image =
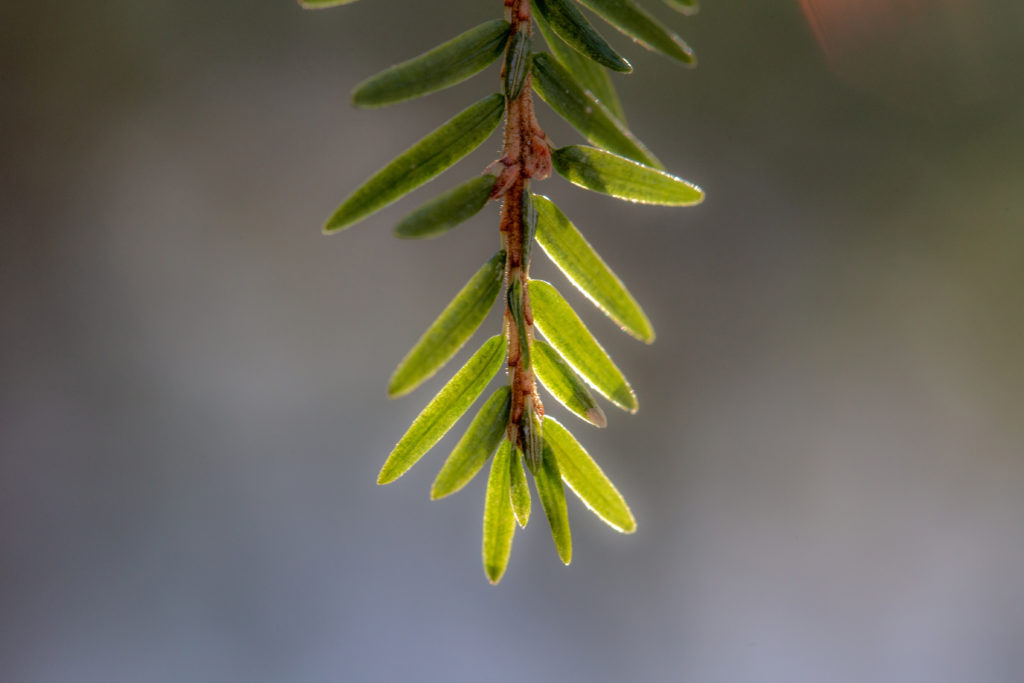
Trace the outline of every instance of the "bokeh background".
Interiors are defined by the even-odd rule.
[[[431,504],[427,491],[456,434],[393,486],[377,488],[375,474],[392,446],[449,372],[402,400],[384,399],[388,374],[420,333],[497,244],[495,206],[435,242],[398,242],[389,229],[408,209],[483,168],[499,151],[497,136],[446,176],[338,237],[320,236],[322,221],[361,180],[454,112],[497,88],[497,71],[416,102],[373,112],[350,109],[347,92],[363,78],[498,14],[498,2],[367,0],[327,12],[303,12],[288,0],[162,0],[73,3],[46,0],[0,4],[0,679],[8,683],[424,681],[1010,682],[1024,679],[1024,276],[1024,6],[1012,0],[900,3],[710,2],[691,20],[647,2],[695,46],[702,65],[689,72],[606,31],[637,68],[618,80],[633,130],[676,172],[706,188],[707,203],[686,211],[620,204],[553,179],[544,185],[646,306],[660,337],[648,348],[618,333],[539,256],[535,274],[560,284],[633,382],[642,407],[634,417],[613,412],[603,433],[574,422],[574,430],[632,504],[640,530],[620,537],[571,500],[575,562],[561,567],[541,517],[517,535],[509,572],[498,588],[487,585],[479,560],[483,476],[455,497]],[[559,145],[578,138],[541,105],[540,117]],[[818,33],[801,11],[819,5]]]

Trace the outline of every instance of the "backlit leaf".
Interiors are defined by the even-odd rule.
[[[535,483],[541,503],[548,521],[558,554],[563,563],[567,565],[571,562],[572,544],[565,495],[555,454],[545,444],[542,460],[538,467],[533,470]]]
[[[534,370],[537,377],[548,391],[567,408],[586,421],[598,427],[606,427],[607,418],[589,389],[569,365],[550,344],[542,340],[535,340],[533,345],[534,351]]]
[[[509,560],[516,522],[511,503],[509,482],[511,445],[506,439],[498,449],[492,462],[486,490],[483,523],[482,559],[486,575],[492,584],[498,583],[503,576]]]
[[[535,470],[541,459],[543,446],[542,433],[542,420],[536,409],[534,396],[528,394],[524,400],[524,409],[519,424],[519,439],[523,454],[531,470]]]
[[[515,100],[521,92],[529,69],[531,54],[531,42],[529,34],[525,31],[517,31],[513,37],[506,53],[506,58],[504,68],[504,88],[506,99],[510,101]]]
[[[298,4],[305,9],[324,9],[351,3],[356,0],[298,0]]]
[[[626,126],[626,113],[607,72],[591,60],[571,48],[549,28],[540,14],[536,14],[537,24],[552,53],[558,61],[580,84],[594,95],[616,119]]]
[[[636,528],[636,523],[625,500],[604,473],[572,435],[556,420],[547,416],[544,421],[544,439],[546,447],[554,454],[562,478],[588,508],[609,525],[621,532],[632,533]]]
[[[510,387],[504,386],[495,391],[480,409],[465,433],[453,450],[433,483],[430,495],[432,499],[440,499],[461,489],[472,479],[494,453],[501,441],[505,437],[510,404]]]
[[[504,273],[505,251],[498,252],[479,269],[432,324],[400,363],[389,380],[388,397],[397,397],[410,392],[440,369],[468,340],[483,321],[500,291]]]
[[[631,0],[577,0],[582,4],[592,10],[617,29],[635,40],[648,49],[660,52],[688,66],[696,66],[696,58],[689,46],[671,31]]]
[[[530,284],[531,303],[536,325],[559,354],[596,390],[618,406],[630,412],[636,412],[638,405],[633,390],[605,351],[589,332],[577,315],[554,287],[545,281],[533,280]]]
[[[590,91],[614,115],[625,125],[626,119],[624,111],[607,70],[585,57],[558,38],[539,14],[534,14],[537,24],[552,53],[568,70],[584,88]]]
[[[533,87],[547,104],[567,121],[589,141],[618,154],[656,168],[663,168],[659,160],[591,93],[583,88],[573,77],[566,68],[545,52],[534,55],[532,70],[534,75]]]
[[[475,149],[494,131],[501,119],[504,109],[504,97],[498,93],[485,98],[461,112],[397,157],[351,194],[329,219],[324,229],[324,233],[332,233],[348,227],[391,203],[417,187],[429,181]]]
[[[507,286],[507,310],[516,329],[521,368],[527,369],[531,367],[531,353],[525,316],[522,281],[517,277]]]
[[[463,81],[484,69],[501,55],[508,35],[509,23],[499,18],[477,26],[431,50],[410,60],[397,64],[366,80],[356,87],[352,94],[353,103],[360,107],[381,107],[414,98],[452,86]]]
[[[633,202],[671,206],[686,206],[700,203],[704,197],[703,191],[696,185],[660,170],[649,167],[600,149],[579,145],[573,145],[553,150],[552,160],[555,170],[571,182],[581,187]]]
[[[406,433],[392,451],[379,473],[378,484],[387,484],[400,477],[440,440],[476,400],[500,369],[505,355],[505,339],[501,334],[488,340],[467,362],[424,409],[414,421]]]
[[[631,65],[608,44],[599,32],[595,30],[583,15],[570,0],[533,0],[538,13],[543,17],[554,32],[571,47],[581,54],[603,66],[616,71],[628,73],[632,71]]]
[[[480,211],[487,202],[497,176],[486,174],[459,185],[422,206],[402,219],[394,230],[397,237],[409,239],[431,238],[442,234],[468,219]]]
[[[529,520],[531,509],[531,496],[523,462],[523,458],[519,449],[515,449],[510,458],[510,494],[513,510],[517,521],[520,527],[525,528]]]
[[[667,5],[672,8],[687,16],[691,16],[699,12],[699,5],[697,0],[663,0]]]
[[[653,342],[655,333],[646,315],[619,279],[608,267],[582,235],[557,206],[547,197],[536,195],[534,201],[538,211],[537,242],[576,287],[628,333],[648,343]]]

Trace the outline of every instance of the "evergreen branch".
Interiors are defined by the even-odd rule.
[[[552,284],[530,278],[532,248],[535,238],[568,279],[625,331],[648,344],[654,340],[653,327],[641,307],[569,219],[547,197],[533,194],[532,185],[557,172],[575,185],[631,202],[679,206],[698,204],[704,196],[700,187],[666,172],[659,161],[625,126],[626,117],[607,70],[629,73],[633,67],[590,24],[576,4],[586,7],[644,46],[692,67],[696,60],[686,44],[632,0],[535,0],[536,17],[530,0],[503,0],[504,17],[480,24],[434,48],[363,81],[353,92],[353,103],[362,107],[381,107],[451,87],[501,60],[501,91],[470,106],[405,151],[354,191],[327,221],[325,233],[346,229],[440,174],[485,141],[504,117],[502,155],[479,175],[430,200],[404,217],[395,228],[396,236],[407,239],[435,238],[477,214],[491,200],[501,201],[499,228],[502,249],[478,270],[399,364],[389,383],[389,397],[405,395],[442,368],[475,333],[505,286],[501,334],[488,339],[421,412],[383,464],[377,483],[393,483],[426,454],[476,402],[505,362],[508,384],[495,390],[480,408],[432,482],[431,499],[443,498],[465,487],[490,459],[483,520],[482,558],[487,579],[496,584],[506,571],[516,526],[526,527],[532,509],[526,469],[530,471],[560,559],[571,562],[572,544],[564,489],[567,485],[594,513],[618,531],[631,533],[637,526],[624,498],[567,428],[546,414],[538,390],[538,380],[566,408],[594,426],[605,427],[608,420],[589,387],[629,413],[637,411],[637,399],[626,378]],[[596,147],[571,145],[555,149],[535,117],[533,91]],[[317,9],[347,4],[354,0],[298,0],[301,7]],[[695,0],[664,0],[685,15],[697,11]],[[551,52],[534,53],[534,19]],[[534,339],[539,330],[549,341]]]

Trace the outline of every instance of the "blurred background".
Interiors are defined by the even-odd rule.
[[[374,112],[352,110],[347,93],[363,78],[499,14],[499,2],[367,0],[326,12],[303,12],[290,0],[58,2],[0,4],[0,679],[6,682],[622,681],[1011,682],[1024,677],[1024,320],[1024,6],[1011,0],[885,2],[708,2],[694,19],[646,3],[693,45],[702,64],[689,72],[601,27],[635,64],[635,74],[616,79],[634,130],[674,172],[705,187],[707,202],[684,210],[627,205],[551,180],[541,189],[557,201],[644,304],[660,336],[650,348],[618,333],[539,255],[534,272],[561,287],[630,378],[642,404],[636,416],[610,412],[606,431],[592,430],[553,406],[631,502],[640,530],[620,537],[571,499],[575,554],[571,567],[560,566],[542,517],[517,535],[509,570],[498,588],[487,585],[479,558],[484,476],[448,500],[429,502],[428,487],[458,435],[453,433],[397,483],[381,489],[374,479],[389,450],[456,365],[407,398],[385,400],[387,376],[421,332],[497,245],[495,205],[435,242],[399,242],[389,232],[405,211],[480,171],[499,151],[498,136],[434,183],[337,237],[320,235],[323,220],[358,183],[450,115],[498,87],[497,66],[465,84],[414,102]],[[541,104],[538,115],[557,144],[577,142],[576,135]]]

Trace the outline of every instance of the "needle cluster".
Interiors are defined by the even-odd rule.
[[[679,37],[631,0],[505,0],[503,16],[475,27],[425,53],[398,64],[364,81],[353,91],[353,103],[368,108],[385,106],[454,86],[501,60],[501,89],[464,109],[397,157],[350,194],[327,221],[324,233],[342,231],[439,175],[483,143],[504,120],[503,155],[472,178],[412,211],[394,227],[398,238],[435,238],[477,214],[491,201],[500,202],[500,249],[482,265],[403,359],[390,379],[389,397],[408,394],[443,367],[473,335],[503,291],[504,314],[501,332],[485,341],[422,411],[386,459],[377,481],[385,485],[399,478],[433,447],[478,400],[504,365],[508,382],[492,392],[479,409],[432,484],[431,498],[443,498],[462,488],[491,460],[484,505],[483,564],[490,582],[497,583],[506,570],[516,525],[527,526],[532,500],[527,475],[529,470],[560,559],[569,565],[572,549],[565,495],[566,485],[600,518],[618,531],[632,533],[637,525],[623,497],[572,434],[545,411],[538,386],[582,420],[601,428],[608,422],[595,393],[627,412],[637,411],[637,398],[625,377],[552,283],[529,277],[535,241],[575,286],[626,333],[650,344],[655,331],[643,310],[563,211],[532,187],[555,172],[579,187],[634,202],[686,207],[701,202],[702,189],[667,172],[659,160],[631,132],[608,72],[629,73],[633,67],[592,27],[581,6],[642,45],[688,67],[696,64],[692,51]],[[555,147],[541,128],[534,111],[534,93],[592,144]],[[310,10],[346,4],[355,0],[298,0]],[[683,15],[696,12],[694,0],[664,0]],[[534,51],[536,27],[550,51]]]

